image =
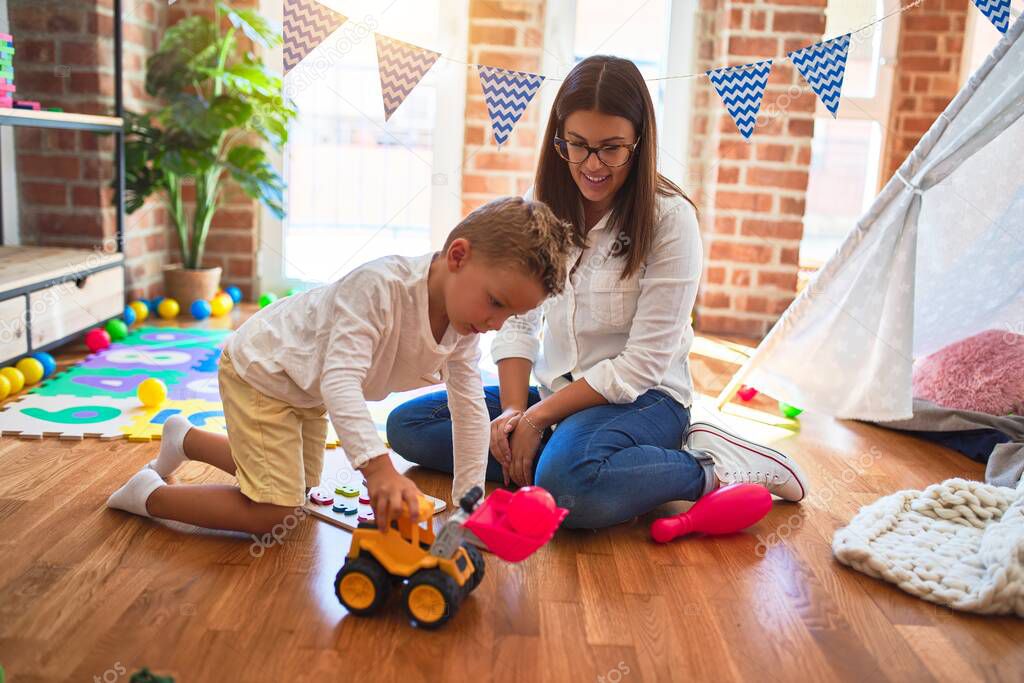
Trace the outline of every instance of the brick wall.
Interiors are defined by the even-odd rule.
[[[111,249],[115,248],[116,222],[109,184],[113,177],[113,137],[87,132],[18,128],[15,134],[19,191],[19,217],[22,243]],[[44,108],[55,106],[71,112],[111,115],[114,109],[113,9],[111,0],[71,3],[54,0],[9,0],[10,29],[15,39],[15,81],[20,99],[40,100]],[[136,294],[154,293],[166,251],[166,214],[154,200],[125,222],[128,288]],[[145,58],[156,48],[167,4],[158,0],[140,0],[126,9],[124,34],[125,106],[136,110],[151,104],[143,89]]]
[[[90,133],[18,128],[16,135],[22,243],[112,248],[116,232],[115,214],[110,202],[113,171],[113,138]],[[93,3],[70,3],[59,0],[10,0],[10,18],[16,47],[15,80],[20,98],[40,100],[45,106],[57,106],[73,112],[111,114],[114,108],[113,17],[112,0],[97,0]],[[212,14],[212,0],[180,0],[171,6],[164,0],[138,0],[124,4],[124,90],[126,110],[142,112],[159,106],[144,90],[146,58],[155,51],[166,28],[191,13]],[[160,196],[152,196],[142,208],[125,218],[125,247],[129,297],[158,295],[163,289],[162,269],[166,264],[180,262],[177,239]],[[239,284],[247,295],[252,295],[258,219],[258,205],[230,182],[225,188],[220,210],[214,215],[203,265],[223,267],[225,283]],[[235,6],[256,5],[255,1],[235,2]]]
[[[701,210],[706,256],[704,278],[697,304],[697,326],[702,331],[762,337],[795,296],[810,155],[816,97],[789,62],[774,62],[752,142],[744,142],[707,78],[695,79],[693,132],[690,182]],[[698,70],[747,63],[778,56],[821,39],[825,26],[825,0],[703,0],[698,14]]]
[[[883,184],[890,178],[938,116],[959,91],[959,79],[967,12],[977,11],[968,0],[932,0],[902,15],[900,36],[896,68],[892,110],[889,118],[882,179]],[[979,16],[980,21],[988,20]]]
[[[532,184],[537,160],[536,143],[546,121],[541,121],[538,107],[539,93],[516,125],[507,143],[499,150],[494,140],[477,70],[467,69],[467,95],[462,195],[463,213],[468,212],[498,196],[521,194]],[[544,24],[544,0],[471,0],[467,62],[536,73],[540,72]],[[546,83],[543,87],[555,87]]]

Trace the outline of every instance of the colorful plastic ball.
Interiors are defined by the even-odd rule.
[[[25,386],[25,378],[23,373],[15,367],[5,367],[0,372],[9,382],[10,386],[10,393],[13,394],[18,392]]]
[[[243,294],[240,288],[236,286],[230,286],[225,289],[225,293],[229,295],[234,303],[238,303],[242,301]]]
[[[0,373],[0,401],[4,400],[8,396],[10,395],[12,387],[10,382],[8,378],[4,375]]]
[[[269,305],[278,299],[277,295],[271,292],[268,292],[261,295],[258,302],[261,309]]]
[[[146,320],[149,314],[149,310],[145,302],[139,300],[131,302],[130,307],[134,312],[136,321],[140,322]]]
[[[211,312],[214,317],[220,317],[228,314],[234,308],[234,303],[229,295],[223,293],[215,296],[210,302]]]
[[[17,362],[16,367],[24,376],[26,385],[33,385],[39,382],[44,376],[45,371],[43,365],[35,358],[28,357],[22,359]]]
[[[759,393],[757,389],[743,385],[737,392],[738,397],[743,401],[746,402],[753,400]]]
[[[130,306],[126,306],[122,316],[124,321],[127,326],[131,326],[136,320],[136,314],[134,309]]]
[[[158,312],[161,318],[169,320],[176,318],[180,311],[180,307],[177,301],[171,298],[164,298],[160,303],[158,307]]]
[[[803,409],[793,406],[783,401],[779,401],[778,405],[781,413],[788,418],[793,419],[800,415],[803,411]]]
[[[94,353],[100,351],[109,347],[111,343],[111,337],[104,329],[96,328],[91,330],[86,334],[85,339],[86,346]]]
[[[105,329],[113,341],[119,341],[125,338],[128,334],[127,326],[121,319],[111,319],[105,324]]]
[[[159,407],[167,398],[167,388],[163,381],[155,378],[148,378],[139,384],[137,390],[137,395],[141,403],[145,406],[151,408]]]
[[[207,318],[212,314],[210,302],[200,299],[192,302],[190,308],[190,312],[193,318],[197,320],[203,320]]]
[[[158,313],[160,303],[166,299],[162,296],[158,296],[151,299],[146,302],[148,306],[150,313]]]
[[[296,288],[290,288],[285,292],[284,296],[287,297],[292,296],[292,295],[297,293],[301,291]]]
[[[46,352],[36,352],[31,356],[41,363],[44,369],[44,377],[49,377],[55,373],[57,368],[57,364],[53,356]]]
[[[524,535],[535,536],[539,535],[551,528],[552,521],[555,517],[557,507],[553,498],[549,492],[542,488],[534,486],[526,486],[517,490],[510,499],[507,510],[507,520],[514,530]]]

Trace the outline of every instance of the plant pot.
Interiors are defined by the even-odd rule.
[[[221,267],[198,269],[186,269],[179,265],[173,265],[164,267],[164,282],[165,296],[176,299],[183,310],[188,310],[193,301],[200,299],[209,301],[213,298],[219,287],[222,271]]]

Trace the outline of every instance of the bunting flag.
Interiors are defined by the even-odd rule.
[[[439,58],[439,53],[384,36],[375,33],[378,63],[386,121],[390,118],[404,100]]]
[[[976,6],[1002,34],[1007,32],[1009,24],[1010,12],[1010,0],[972,0]]]
[[[506,143],[513,128],[540,87],[544,80],[543,76],[525,72],[512,71],[490,66],[478,65],[479,76],[495,139],[499,146]]]
[[[801,74],[822,102],[835,118],[837,114],[850,43],[850,35],[846,34],[837,38],[815,44],[789,53],[790,58]]]
[[[749,140],[753,132],[773,60],[765,60],[741,66],[710,70],[706,72],[742,136]]]
[[[284,17],[283,26],[283,55],[284,69],[285,75],[331,34],[347,21],[347,17],[336,12],[320,4],[314,0],[285,0],[283,10]]]

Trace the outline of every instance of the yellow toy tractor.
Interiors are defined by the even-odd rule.
[[[407,509],[386,529],[379,529],[374,522],[362,522],[355,531],[346,561],[336,576],[335,592],[343,606],[356,615],[369,615],[387,602],[392,589],[402,584],[402,603],[415,626],[429,629],[441,626],[456,613],[463,600],[480,584],[484,575],[484,558],[478,546],[486,548],[508,561],[521,561],[549,540],[568,511],[555,506],[550,494],[537,487],[527,487],[514,494],[498,489],[481,506],[482,490],[475,486],[461,499],[459,509],[449,518],[436,537],[432,527],[433,505],[424,497],[419,498],[419,524],[412,524]]]

